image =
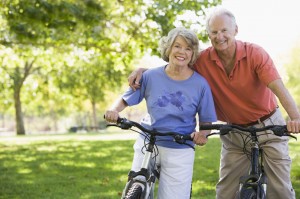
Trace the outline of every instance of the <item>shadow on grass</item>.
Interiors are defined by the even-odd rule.
[[[133,141],[57,141],[48,142],[44,142],[34,143],[26,145],[0,145],[0,198],[31,198],[65,198],[63,199],[72,198],[118,198],[119,192],[124,185],[125,178],[131,163],[132,157],[132,147]]]
[[[69,140],[44,140],[20,145],[0,142],[0,198],[21,199],[30,199],[35,198],[52,199],[111,199],[120,198],[121,192],[127,180],[127,174],[130,168],[133,154],[132,146],[134,142],[133,140],[117,141],[107,141],[93,140],[89,141]],[[211,199],[215,198],[215,185],[218,179],[218,174],[221,143],[219,139],[210,139],[209,143],[203,147],[197,147],[196,151],[193,184],[193,193],[192,198],[200,198]],[[299,142],[290,142],[291,150],[291,156],[293,160],[292,180],[297,195],[300,195],[300,159],[298,153],[300,150]]]

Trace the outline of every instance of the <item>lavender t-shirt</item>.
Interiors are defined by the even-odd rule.
[[[196,116],[198,113],[199,121],[202,122],[216,122],[216,114],[213,99],[210,88],[206,80],[202,76],[195,72],[193,74],[189,79],[179,81],[169,78],[165,72],[165,66],[149,69],[145,72],[144,72],[140,83],[142,87],[134,92],[131,88],[123,94],[123,98],[129,106],[132,106],[140,103],[144,98],[146,101],[147,108],[149,115],[149,120],[143,120],[141,124],[147,128],[155,129],[160,132],[177,132],[183,134],[190,134],[195,131],[196,123]],[[179,144],[173,141],[173,138],[168,136],[162,136],[158,138],[157,145],[172,148],[185,148],[188,146]],[[192,144],[194,143],[190,142],[188,143]]]

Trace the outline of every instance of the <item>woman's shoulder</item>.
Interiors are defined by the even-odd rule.
[[[195,71],[194,70],[193,79],[194,77],[196,81],[200,81],[201,83],[208,84],[206,79],[201,75]]]

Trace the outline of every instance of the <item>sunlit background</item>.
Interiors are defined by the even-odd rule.
[[[300,1],[296,0],[288,0],[284,1],[278,0],[223,0],[223,6],[233,12],[236,18],[239,28],[239,32],[236,38],[243,41],[252,42],[260,45],[267,50],[274,60],[278,69],[284,74],[283,64],[287,59],[290,53],[293,48],[300,45]],[[152,57],[146,56],[141,63],[145,64],[146,63],[148,67],[153,67],[165,62],[163,62],[157,57]]]
[[[300,14],[299,9],[300,5],[300,1],[294,0],[288,0],[284,1],[278,0],[228,0],[224,0],[222,5],[234,12],[239,28],[239,32],[237,38],[246,41],[257,43],[267,50],[274,60],[278,68],[283,72],[282,65],[288,56],[293,48],[300,45]]]
[[[273,56],[277,56],[280,54],[284,54],[291,49],[300,38],[300,14],[299,10],[300,2],[296,0],[288,0],[284,1],[276,0],[262,0],[264,1],[256,0],[243,0],[239,1],[233,0],[224,0],[223,4],[235,14],[239,28],[239,33],[237,38],[250,41],[261,45]]]

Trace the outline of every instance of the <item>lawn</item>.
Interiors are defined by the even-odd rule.
[[[126,175],[131,164],[133,140],[103,140],[107,134],[103,134],[69,135],[0,137],[0,198],[3,199],[92,199],[115,199],[120,197],[121,191],[127,179]],[[218,138],[212,138],[206,146],[196,148],[196,154],[193,183],[193,194],[192,198],[200,198],[211,199],[215,198],[215,187],[218,177],[220,142]],[[290,143],[290,154],[293,160],[292,175],[292,181],[297,195],[300,196],[300,142],[291,140]]]

